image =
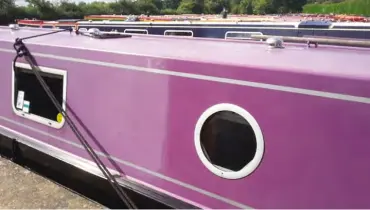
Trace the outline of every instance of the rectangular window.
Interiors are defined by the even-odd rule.
[[[165,36],[182,36],[193,37],[193,31],[189,30],[166,30],[164,33]]]
[[[13,85],[12,90],[13,104],[13,109],[17,115],[18,115],[55,128],[60,128],[64,125],[64,120],[43,88],[28,64],[16,63],[15,68],[17,68],[13,72]],[[54,95],[58,102],[65,111],[66,87],[66,76],[67,72],[60,70],[43,67],[40,67],[41,71],[40,74]]]
[[[126,29],[125,28],[124,33],[135,34],[148,34],[148,30],[144,29]]]
[[[229,39],[246,40],[252,40],[252,35],[264,35],[260,32],[252,32],[236,31],[227,31],[225,34],[225,39]]]

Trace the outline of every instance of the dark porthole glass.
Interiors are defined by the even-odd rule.
[[[248,163],[252,161],[255,156],[257,149],[257,145],[256,136],[251,126],[245,118],[234,112],[230,111],[219,111],[210,116],[204,123],[200,133],[200,139],[203,151],[208,160],[215,166],[224,171],[238,171],[245,167]]]

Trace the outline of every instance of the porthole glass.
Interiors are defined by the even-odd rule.
[[[258,166],[262,158],[264,147],[262,133],[255,119],[245,110],[235,105],[229,104],[220,104],[212,107],[205,111],[200,118],[196,126],[195,137],[195,144],[198,155],[205,166],[213,173],[224,178],[235,179],[241,178],[246,176],[253,172]]]
[[[245,166],[254,158],[256,151],[256,138],[253,129],[245,119],[236,113],[229,111],[221,111],[213,114],[206,120],[201,130],[200,138],[202,149],[209,161],[214,165],[226,170],[235,171],[239,171]]]

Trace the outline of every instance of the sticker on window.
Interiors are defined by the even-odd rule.
[[[23,104],[23,110],[22,111],[26,113],[29,113],[30,103],[29,101],[24,101]]]
[[[24,95],[25,95],[24,91],[18,91],[17,99],[16,108],[18,109],[22,109],[23,107],[24,99]]]

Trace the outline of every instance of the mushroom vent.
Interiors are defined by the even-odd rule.
[[[283,45],[283,39],[280,37],[271,37],[267,39],[266,42],[269,46],[271,48],[284,48]]]

